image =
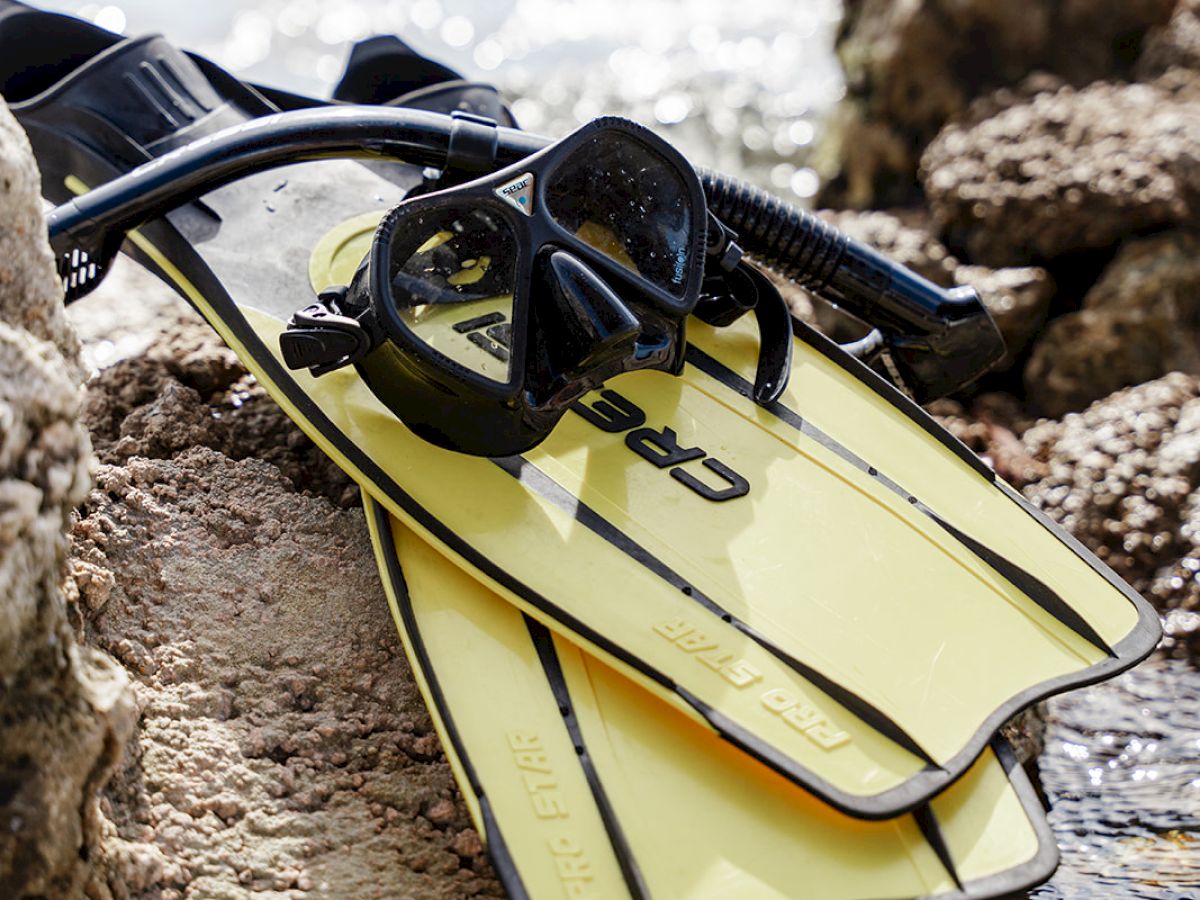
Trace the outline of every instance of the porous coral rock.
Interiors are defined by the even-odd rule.
[[[1169,22],[1150,31],[1146,38],[1144,49],[1136,68],[1138,78],[1149,79],[1177,67],[1190,70],[1200,69],[1200,0],[1180,0]]]
[[[1194,516],[1200,483],[1200,376],[1173,373],[1148,383],[1123,390],[1059,421],[1043,421],[1026,431],[1022,438],[1031,456],[1045,466],[1045,474],[1024,490],[1029,499],[1076,536],[1131,585],[1166,607],[1180,602],[1178,598],[1150,590],[1157,580],[1197,550]]]
[[[1022,441],[1041,470],[1024,489],[1028,498],[1076,536],[1164,614],[1165,650],[1173,655],[1195,661],[1200,655],[1200,376],[1173,373],[1156,380],[1120,391],[1058,421],[1044,421],[1026,431]]]
[[[1152,380],[1172,371],[1200,373],[1200,233],[1175,231],[1127,242],[1084,298],[1083,309],[1054,319],[1038,338],[1025,372],[1027,395],[1031,405],[1046,415],[1057,416],[1080,408],[1120,388]]]
[[[821,204],[859,208],[909,202],[918,194],[915,170],[922,149],[948,120],[959,114],[973,98],[996,87],[1014,84],[1036,70],[1052,73],[1077,86],[1128,72],[1139,52],[1147,29],[1167,22],[1175,0],[1029,0],[1018,3],[981,0],[848,0],[838,38],[838,52],[846,72],[848,96],[833,118],[830,148],[822,148],[826,167],[839,172],[820,195]]]
[[[1053,90],[1006,91],[983,100],[960,120],[948,125],[928,147],[921,160],[922,179],[937,227],[951,246],[963,248],[970,261],[997,267],[1029,264],[1053,259],[1069,252],[1110,248],[1126,237],[1149,229],[1194,222],[1200,224],[1200,166],[1196,162],[1200,140],[1200,92],[1173,76],[1148,84],[1095,83],[1081,90],[1066,85]]]
[[[44,234],[38,176],[25,136],[0,101],[0,724],[0,892],[6,897],[77,897],[87,889],[101,830],[96,795],[108,779],[134,723],[134,708],[125,672],[103,653],[79,645],[67,619],[64,592],[66,531],[73,506],[87,493],[92,459],[87,434],[79,422],[79,346],[62,313],[61,292]]]

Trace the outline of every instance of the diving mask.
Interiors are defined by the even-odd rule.
[[[664,141],[637,123],[612,117],[598,119],[520,163],[460,186],[406,200],[382,219],[369,252],[348,286],[323,291],[318,301],[293,316],[280,340],[285,363],[320,375],[352,363],[377,397],[419,436],[441,447],[477,455],[504,456],[526,451],[544,439],[573,402],[618,374],[650,368],[678,375],[683,367],[685,321],[697,304],[704,276],[707,211],[700,179],[687,161]]]

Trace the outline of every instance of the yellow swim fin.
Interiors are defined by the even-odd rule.
[[[130,233],[126,245],[192,303],[303,430],[399,521],[486,588],[754,758],[856,817],[888,818],[924,804],[969,770],[1005,719],[1044,696],[1113,675],[1150,653],[1160,633],[1156,614],[1108,569],[1005,484],[918,408],[825,338],[796,323],[789,384],[779,400],[761,407],[750,398],[759,352],[758,332],[744,319],[720,329],[692,320],[682,375],[642,371],[618,376],[567,414],[544,443],[525,455],[490,460],[446,451],[417,437],[382,404],[351,367],[315,378],[284,366],[278,340],[286,320],[331,285],[345,284],[362,260],[379,218],[407,196],[404,186],[352,160],[320,159],[247,176]],[[157,39],[128,42],[88,63],[89,70],[26,102],[23,114],[52,194],[82,191],[130,168],[114,147],[144,158],[222,124],[253,116],[253,97],[228,102],[191,61]],[[133,117],[152,132],[133,130],[124,106],[88,116],[55,113],[63,91],[86,81],[89,101],[106,98],[99,79],[159,70],[168,59],[170,72],[150,82],[188,82],[199,124],[175,135],[152,106]],[[490,344],[450,310],[421,323],[430,344],[456,354],[485,353]]]
[[[863,821],[837,812],[535,622],[448,561],[364,495],[367,516],[393,616],[468,807],[503,884],[513,898],[778,898],[803,896],[834,900],[1002,895],[1047,879],[1057,862],[1057,850],[1033,790],[1005,744],[992,745],[961,779],[928,805],[893,820]]]

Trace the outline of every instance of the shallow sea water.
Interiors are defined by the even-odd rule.
[[[1145,898],[1149,900],[1200,900],[1200,673],[1193,662],[1153,658],[1115,680],[1051,699],[1045,749],[1039,760],[1042,783],[1052,806],[1050,818],[1061,851],[1062,865],[1052,882],[1030,895],[1039,900],[1084,900],[1088,898]]]
[[[199,5],[133,0],[111,4],[52,0],[39,5],[85,16],[129,36],[157,30],[250,79],[325,97],[333,88],[352,42],[374,33],[398,33],[417,49],[476,79],[492,81],[503,89],[523,127],[555,137],[601,113],[624,114],[654,127],[698,163],[748,178],[798,203],[807,203],[818,188],[816,174],[806,164],[825,115],[845,91],[831,45],[840,12],[840,0],[748,0],[735,6],[704,0],[472,0],[463,3],[434,0],[323,2],[316,0],[209,0]],[[1049,726],[1040,769],[1064,863],[1054,880],[1031,895],[1041,900],[1104,898],[1200,898],[1200,674],[1188,663],[1154,660],[1113,682],[1051,700]],[[109,364],[129,352],[95,333],[90,343]],[[86,319],[91,302],[72,310]]]
[[[258,0],[248,3],[226,0],[181,4],[134,0],[108,4],[70,0],[34,4],[75,14],[129,35],[160,31],[180,45],[209,56],[241,77],[326,97],[341,74],[351,43],[374,33],[395,33],[425,54],[456,68],[466,77],[493,82],[504,91],[523,128],[556,137],[602,113],[625,115],[657,129],[695,162],[750,179],[798,202],[807,202],[818,190],[817,174],[805,164],[825,113],[844,95],[843,79],[832,50],[833,34],[841,14],[841,0],[748,0],[735,6],[713,0],[357,0]]]

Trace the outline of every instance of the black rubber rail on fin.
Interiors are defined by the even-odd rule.
[[[928,804],[913,810],[914,819],[920,831],[959,890],[965,892],[965,888],[954,862],[953,858],[932,808]]]
[[[911,493],[781,402],[775,401],[762,407],[781,421],[820,444],[874,479],[926,515],[973,554],[1008,580],[1043,610],[1108,656],[1115,657],[1114,651],[1081,615],[1048,586],[1019,566],[964,533],[943,519]],[[689,344],[686,361],[747,399],[753,400],[753,385],[720,362],[694,346]]]
[[[389,513],[364,493],[363,497],[367,514],[371,517],[382,550],[389,580],[415,656],[454,753],[462,768],[479,805],[484,827],[483,838],[491,861],[508,895],[514,900],[531,900],[515,864],[481,781],[466,749],[424,643],[413,611],[407,586],[395,548]]]
[[[1014,585],[1043,610],[1110,657],[1116,658],[1116,653],[1080,614],[1068,604],[1054,591],[1030,573],[948,523],[918,500],[914,504],[958,541]]]
[[[494,464],[548,501],[575,518],[579,523],[678,590],[699,606],[747,636],[875,730],[923,761],[927,769],[939,770],[937,763],[927,751],[895,721],[869,702],[785,651],[760,632],[734,616],[672,569],[668,565],[615,526],[535,465],[523,457],[493,458]]]
[[[596,804],[626,884],[634,900],[648,900],[651,896],[637,863],[632,847],[624,833],[587,749],[550,631],[527,615],[522,615],[551,690],[555,698],[580,764]]]

